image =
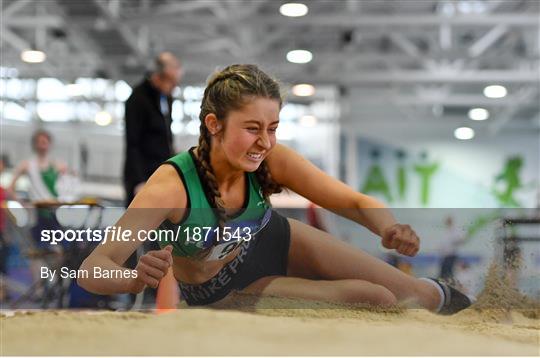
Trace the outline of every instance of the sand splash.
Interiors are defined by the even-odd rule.
[[[490,317],[496,320],[508,321],[511,317],[510,312],[519,312],[529,318],[536,319],[540,318],[540,302],[532,299],[519,292],[511,283],[509,276],[499,265],[493,263],[490,266],[487,274],[485,280],[484,288],[478,296],[477,301],[472,308],[477,311],[482,312],[486,317]]]

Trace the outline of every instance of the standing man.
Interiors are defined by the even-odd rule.
[[[152,173],[156,170],[161,163],[173,155],[173,141],[171,129],[172,92],[179,83],[183,73],[179,60],[171,52],[162,52],[155,58],[153,71],[143,81],[134,88],[132,93],[126,102],[125,107],[126,148],[124,171],[124,185],[126,193],[126,207],[127,207]]]

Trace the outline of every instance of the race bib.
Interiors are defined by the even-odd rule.
[[[206,261],[221,260],[225,258],[244,243],[254,240],[256,235],[265,228],[270,220],[272,214],[272,210],[268,209],[260,220],[254,221],[247,221],[232,223],[227,223],[231,225],[223,228],[222,238],[211,237],[214,245],[205,260]],[[225,234],[229,234],[228,241]]]

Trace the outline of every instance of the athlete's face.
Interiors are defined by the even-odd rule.
[[[221,138],[221,144],[225,155],[232,166],[247,172],[252,172],[256,170],[269,153],[276,143],[276,132],[279,122],[279,116],[280,106],[278,101],[272,99],[257,97],[238,110],[230,111],[225,121],[225,127],[223,135]]]
[[[46,154],[49,150],[50,145],[50,141],[48,137],[45,135],[38,135],[35,139],[34,147],[36,152],[40,154]]]

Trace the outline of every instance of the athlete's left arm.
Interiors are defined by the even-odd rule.
[[[413,256],[417,253],[419,245],[418,238],[410,226],[398,224],[392,214],[381,202],[370,196],[355,191],[349,186],[325,173],[293,150],[278,143],[266,159],[272,176],[275,181],[313,202],[340,215],[350,219],[366,227],[376,234],[382,237],[382,243],[385,248],[396,249],[399,253]]]

